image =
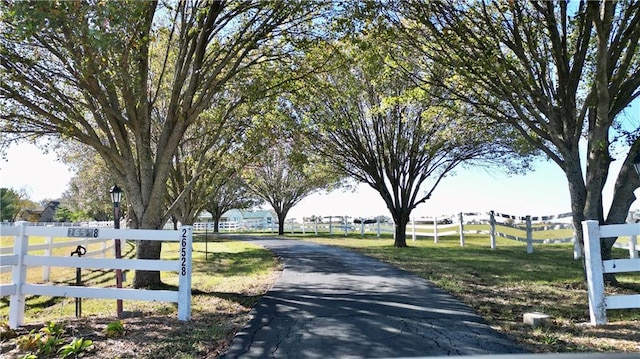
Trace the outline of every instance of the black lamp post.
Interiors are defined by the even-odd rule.
[[[110,194],[113,205],[114,211],[114,229],[120,229],[120,203],[122,196],[122,190],[115,184],[110,190]],[[120,260],[121,256],[121,246],[120,239],[115,239],[115,258]],[[122,288],[122,273],[121,269],[116,269],[116,284],[117,288]],[[117,299],[117,312],[118,318],[122,316],[123,307],[121,299]]]

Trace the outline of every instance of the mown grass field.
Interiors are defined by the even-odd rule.
[[[394,248],[392,238],[360,237],[298,237],[315,242],[345,247],[379,259],[416,274],[431,281],[459,298],[485,318],[489,324],[511,336],[535,352],[609,351],[640,352],[640,310],[608,310],[609,325],[593,328],[585,323],[589,322],[587,292],[581,260],[573,260],[573,244],[547,244],[534,246],[534,253],[527,255],[525,243],[498,238],[497,249],[490,250],[488,237],[483,235],[467,236],[465,241],[465,246],[461,247],[457,236],[439,238],[439,243],[435,245],[431,238],[424,238],[413,241],[408,237],[409,248]],[[640,273],[617,275],[621,287],[607,289],[609,293],[640,293]],[[549,314],[553,319],[549,327],[533,328],[522,323],[524,313],[534,311]],[[614,257],[628,258],[628,250],[614,249]]]

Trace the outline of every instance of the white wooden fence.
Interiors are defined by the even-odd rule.
[[[486,213],[460,213],[456,215],[426,218],[410,221],[411,229],[407,229],[407,233],[411,235],[414,242],[417,236],[432,237],[437,244],[439,236],[459,236],[461,246],[465,246],[465,235],[470,234],[484,234],[490,236],[490,248],[495,249],[497,245],[496,239],[501,238],[527,243],[527,253],[533,253],[533,244],[567,243],[574,242],[573,236],[558,238],[534,238],[534,232],[553,231],[564,229],[572,229],[570,212],[557,215],[539,216],[520,216],[491,212]],[[485,225],[487,229],[468,230],[466,224]],[[427,220],[431,221],[433,225],[416,225],[416,222],[423,222]],[[516,230],[509,234],[504,232],[505,227]],[[443,219],[450,223],[440,223]],[[581,252],[576,248],[577,253]]]
[[[178,320],[189,321],[191,314],[192,231],[192,226],[184,226],[178,231],[76,227],[41,227],[29,226],[27,222],[18,222],[15,227],[5,226],[1,228],[1,236],[14,236],[13,255],[2,254],[0,258],[2,265],[12,265],[12,283],[0,285],[0,296],[10,296],[9,319],[9,327],[15,328],[24,324],[25,295],[39,295],[65,297],[174,302],[178,303]],[[66,257],[46,255],[29,255],[29,236],[81,238],[91,238],[97,240],[114,239],[171,241],[180,242],[179,260],[118,259],[112,258]],[[148,290],[121,288],[82,287],[27,283],[27,267],[45,266],[104,269],[166,271],[177,272],[179,277],[179,291],[159,290]]]
[[[519,216],[491,211],[489,212],[468,212],[434,217],[412,218],[406,229],[406,233],[414,242],[419,237],[431,237],[436,244],[441,236],[459,236],[461,246],[465,246],[465,236],[472,234],[483,234],[490,237],[490,248],[495,249],[497,245],[496,238],[501,238],[526,243],[526,253],[533,253],[534,245],[543,244],[574,243],[573,255],[575,259],[581,258],[582,250],[573,235],[558,237],[558,230],[569,229],[573,232],[572,213],[563,213],[551,215],[527,216]],[[395,234],[394,223],[367,222],[362,218],[347,216],[314,216],[313,220],[290,218],[286,220],[284,228],[286,233],[315,233],[324,232],[330,235],[345,235],[358,233],[363,237],[366,233],[375,234],[380,237],[382,233]],[[256,226],[250,227],[241,222],[221,222],[220,230],[233,231],[250,231],[273,232],[277,230],[278,223],[274,221],[268,226]],[[636,238],[632,236],[627,244],[622,240],[615,243],[613,247],[629,249],[631,258],[638,258],[638,249]],[[213,229],[213,222],[206,223],[193,223],[194,230]],[[469,229],[468,225],[483,225],[486,229]],[[628,221],[635,221],[634,215],[630,211]]]
[[[85,248],[89,248],[89,244],[100,243],[102,247],[98,250],[88,251],[82,256],[89,257],[97,257],[106,258],[109,253],[113,253],[115,249],[115,242],[108,239],[96,238],[81,238],[76,240],[60,242],[61,241],[56,242],[52,236],[46,236],[44,244],[39,244],[29,245],[27,251],[36,251],[43,250],[45,256],[51,256],[54,248],[76,247],[81,244]],[[50,272],[51,266],[43,266],[42,280],[46,282],[50,281]],[[0,255],[4,255],[13,254],[15,248],[11,247],[0,247]],[[3,261],[0,266],[0,274],[3,273],[11,272],[14,266],[10,265],[5,265]],[[4,229],[0,231],[3,235],[7,231]],[[36,223],[29,223],[30,226]],[[53,227],[55,225],[49,225],[49,227]]]
[[[590,220],[582,222],[585,239],[585,262],[588,284],[588,292],[590,319],[592,325],[601,325],[607,323],[606,309],[640,308],[640,294],[626,295],[606,295],[604,289],[603,273],[640,272],[640,258],[602,260],[600,246],[600,239],[609,237],[628,236],[634,237],[640,234],[640,223],[630,224],[599,225],[598,221]]]

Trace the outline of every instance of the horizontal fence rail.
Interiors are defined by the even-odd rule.
[[[90,244],[101,244],[101,248],[97,250],[88,251],[82,256],[89,257],[99,257],[106,258],[109,253],[113,253],[115,249],[115,243],[109,239],[93,238],[85,238],[74,240],[58,241],[57,243],[52,236],[46,236],[44,244],[30,244],[28,247],[28,252],[39,251],[44,251],[44,256],[50,256],[53,250],[60,248],[83,246],[88,249]],[[42,280],[46,282],[50,279],[50,266],[44,265],[43,270]],[[0,266],[0,274],[10,272],[12,271],[12,266],[7,263],[2,262]],[[0,255],[13,254],[13,247],[0,247]],[[7,231],[3,230],[1,235],[5,235]]]
[[[569,243],[574,243],[574,258],[579,259],[582,253],[580,246],[575,240],[573,234],[572,213],[564,213],[549,215],[537,215],[521,216],[491,211],[489,212],[466,212],[450,215],[432,217],[412,218],[406,229],[406,233],[413,241],[421,237],[433,238],[436,243],[441,236],[459,236],[461,245],[465,246],[465,236],[480,234],[490,236],[490,247],[495,250],[497,237],[525,243],[527,252],[532,254],[534,245]],[[343,216],[315,216],[310,218],[288,218],[284,224],[284,233],[326,233],[330,235],[367,234],[374,234],[379,237],[383,234],[395,234],[393,222],[379,222],[374,218]],[[253,218],[249,220],[231,222],[227,221],[220,222],[220,231],[236,231],[277,232],[278,222],[270,220]],[[637,258],[639,249],[636,236],[631,236],[627,243],[625,238],[615,243],[614,247],[629,249],[630,258]],[[213,222],[194,223],[194,228],[212,230]],[[628,220],[634,220],[631,212]]]
[[[0,285],[0,296],[10,296],[9,327],[15,328],[24,324],[25,295],[40,295],[66,297],[173,302],[178,303],[178,319],[185,321],[191,318],[191,287],[193,230],[191,226],[183,226],[178,231],[162,230],[116,229],[101,227],[45,227],[31,226],[24,222],[20,222],[15,226],[3,226],[1,236],[14,236],[14,242],[11,255],[4,248],[0,257],[3,266],[10,266],[12,271],[12,283]],[[28,267],[62,267],[116,270],[144,270],[177,272],[179,279],[179,291],[161,290],[150,290],[119,288],[83,287],[28,283],[26,274]],[[118,258],[70,257],[54,256],[46,252],[52,245],[29,245],[29,237],[71,238],[82,237],[80,243],[106,241],[122,238],[129,240],[145,240],[179,242],[179,260],[126,259]],[[77,240],[59,242],[59,247],[68,246],[76,246]],[[28,252],[45,248],[45,255],[33,255]]]

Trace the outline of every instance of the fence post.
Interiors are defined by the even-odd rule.
[[[329,235],[332,235],[332,216],[329,216]]]
[[[291,226],[290,231],[292,235],[294,232],[294,220],[295,219],[291,218]]]
[[[412,241],[415,242],[416,238],[416,233],[415,222],[415,218],[413,218],[411,219],[412,229]]]
[[[532,231],[531,219],[531,215],[527,215],[526,218],[526,231],[527,249],[527,253],[533,253]]]
[[[106,241],[102,241],[101,244],[101,248],[102,258],[106,258],[107,256],[107,243]]]
[[[188,321],[191,316],[191,287],[192,265],[192,250],[193,228],[192,226],[183,226],[180,230],[180,260],[181,266],[179,274],[178,312],[178,319],[182,321]]]
[[[345,235],[345,238],[348,234],[348,217],[346,216],[344,216],[343,219]]]
[[[437,217],[434,217],[434,227],[433,231],[434,235],[434,243],[438,244],[438,221]]]
[[[50,256],[52,255],[53,243],[53,239],[51,236],[47,236],[46,238],[45,236],[45,243],[47,247],[44,252],[45,257],[46,256]],[[43,266],[43,281],[48,282],[50,279],[50,266]],[[53,225],[47,225],[47,227],[53,227]]]
[[[497,246],[496,241],[496,228],[495,213],[493,210],[489,212],[490,218],[489,217],[490,227],[490,238],[491,244],[490,242],[491,249],[496,249]]]
[[[9,321],[10,328],[14,329],[24,324],[25,299],[25,295],[21,293],[22,289],[22,286],[26,280],[26,267],[24,264],[24,257],[28,252],[28,237],[26,234],[26,227],[27,222],[23,221],[15,222],[15,225],[20,227],[20,234],[14,239],[14,252],[17,256],[17,264],[13,267],[12,276],[12,281],[16,288],[15,293],[10,296]]]
[[[630,235],[629,248],[629,253],[630,259],[636,259],[638,258],[637,241],[637,235],[632,235],[631,237]]]
[[[601,256],[600,247],[600,241],[599,222],[594,220],[588,220],[582,222],[583,231],[584,235],[585,263],[588,285],[588,289],[589,309],[591,324],[595,325],[606,324],[607,320],[606,311],[606,306],[604,290],[604,280],[603,276],[604,268]]]
[[[306,234],[305,229],[305,218],[303,215],[302,220],[302,234],[304,235]]]
[[[463,246],[465,245],[464,228],[463,218],[463,214],[461,211],[459,214],[459,221],[460,239],[460,245]]]
[[[393,222],[393,238],[395,242],[396,239],[396,224],[394,220]],[[406,229],[405,230],[406,232]]]
[[[376,220],[377,226],[377,237],[379,238],[381,235],[380,221],[379,218]]]
[[[637,259],[638,257],[637,242],[637,235],[631,235],[629,239],[629,243],[628,247],[629,253],[629,258],[632,259]],[[628,215],[626,222],[627,223],[631,224],[636,223],[636,221],[634,217],[632,212],[629,212]]]
[[[364,219],[361,219],[361,236],[364,237],[365,229],[365,223]]]

